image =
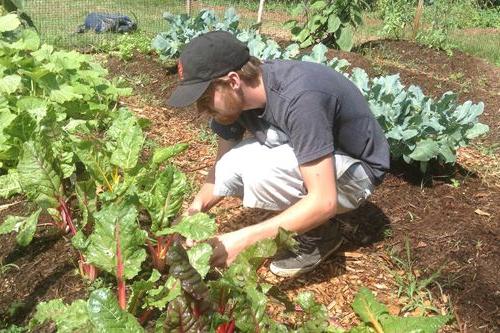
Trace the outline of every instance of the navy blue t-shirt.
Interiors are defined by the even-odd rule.
[[[389,168],[390,157],[388,143],[381,128],[371,112],[365,98],[354,84],[341,74],[326,66],[310,62],[298,61],[275,60],[266,62],[262,65],[263,79],[267,100],[264,110],[249,110],[242,113],[237,122],[230,125],[222,125],[212,120],[211,127],[221,138],[228,140],[241,140],[246,129],[252,132],[260,143],[270,145],[287,142],[291,145],[300,165],[312,161],[332,153],[348,155],[362,161],[365,170],[373,183],[377,185],[381,182],[385,173]],[[268,137],[271,132],[274,138]]]

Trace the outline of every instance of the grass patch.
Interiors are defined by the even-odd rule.
[[[498,31],[490,33],[477,33],[472,36],[465,31],[458,31],[449,35],[449,38],[452,43],[456,45],[458,50],[485,59],[495,65],[500,67],[500,48],[498,47],[500,44],[500,32]]]

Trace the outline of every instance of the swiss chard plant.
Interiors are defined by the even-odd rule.
[[[329,46],[343,50],[350,51],[353,45],[353,30],[362,23],[361,10],[361,1],[336,0],[338,1],[320,0],[315,0],[307,3],[299,3],[294,9],[292,15],[295,16],[305,15],[306,22],[302,24],[296,19],[290,20],[286,22],[286,26],[290,28],[293,36],[293,40],[299,43],[300,47],[304,48],[321,42]]]

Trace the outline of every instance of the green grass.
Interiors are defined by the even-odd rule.
[[[25,10],[32,18],[44,42],[67,48],[82,47],[99,44],[103,41],[116,38],[116,34],[109,33],[97,34],[90,32],[82,34],[75,33],[77,27],[83,23],[87,14],[93,12],[121,13],[127,15],[138,22],[138,28],[143,32],[152,36],[166,28],[166,23],[162,18],[163,13],[167,11],[181,14],[185,9],[183,1],[167,0],[110,0],[102,1],[80,0],[65,1],[61,0],[46,0],[42,1],[26,1]]]
[[[142,33],[153,37],[158,33],[167,29],[166,21],[162,19],[164,11],[177,14],[185,13],[185,1],[181,0],[106,0],[102,1],[82,0],[65,1],[61,0],[45,0],[43,1],[26,1],[25,10],[33,20],[41,36],[43,41],[64,48],[77,48],[101,45],[104,42],[108,42],[117,38],[116,34],[110,33],[96,34],[92,32],[88,32],[81,34],[75,33],[77,27],[83,23],[87,14],[91,12],[119,13],[127,15],[138,23],[138,28]],[[238,12],[245,12],[240,18],[241,27],[248,27],[256,23],[258,2],[238,0],[213,0],[215,1],[193,2],[193,14],[204,8],[215,9],[219,16],[223,15],[225,8],[235,7]],[[293,0],[281,0],[265,4],[265,11],[287,11],[293,6]],[[264,24],[272,24],[272,22],[264,22]]]
[[[450,41],[457,46],[457,49],[463,52],[485,59],[496,66],[500,66],[500,31],[493,33],[487,33],[475,34],[474,36],[468,35],[466,32],[458,31],[449,36]]]

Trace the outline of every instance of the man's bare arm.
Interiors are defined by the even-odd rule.
[[[218,236],[220,249],[216,249],[215,254],[214,265],[230,264],[242,250],[260,240],[273,237],[277,234],[279,227],[295,232],[302,233],[312,229],[335,215],[337,206],[337,201],[335,164],[333,156],[326,156],[319,159],[301,166],[300,170],[302,174],[305,185],[308,191],[307,195],[295,204],[276,216],[258,224],[246,227],[233,232]]]
[[[187,214],[194,214],[198,212],[206,212],[220,201],[223,197],[213,195],[213,191],[215,180],[215,163],[209,171],[204,183],[199,191],[188,209]],[[239,141],[231,141],[218,138],[218,149],[216,157],[216,163],[221,157],[235,146]]]

